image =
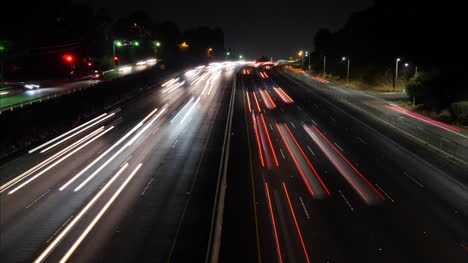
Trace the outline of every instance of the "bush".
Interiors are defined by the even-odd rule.
[[[468,123],[468,101],[458,101],[460,102],[455,102],[451,104],[451,110],[455,116],[456,119],[462,124],[467,125]]]

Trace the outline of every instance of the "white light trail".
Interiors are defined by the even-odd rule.
[[[41,151],[40,153],[42,153],[46,152],[51,149],[72,138],[81,133],[102,122],[115,115],[115,113],[111,113],[104,118],[96,122],[95,122],[71,135],[52,145]]]
[[[106,184],[93,198],[80,212],[64,229],[50,244],[39,256],[33,263],[39,263],[45,260],[45,259],[51,252],[62,240],[68,233],[77,223],[87,212],[102,195],[109,187],[120,175],[128,166],[127,162]]]
[[[62,258],[59,263],[63,263],[67,262],[70,257],[79,246],[89,233],[94,227],[98,222],[100,219],[106,212],[115,200],[121,193],[128,184],[133,177],[134,177],[141,167],[143,163],[140,163],[133,171],[129,176],[109,200],[106,204],[100,211],[98,214],[88,226],[85,230],[75,242],[72,246]],[[128,163],[124,166],[125,168],[128,164]]]
[[[65,136],[87,125],[100,119],[107,115],[107,113],[105,113],[101,115],[79,126],[57,137],[35,148],[29,151],[28,153],[32,153],[46,146],[55,141],[60,139]]]
[[[29,183],[37,178],[57,165],[78,151],[85,147],[89,144],[108,132],[114,128],[114,126],[111,126],[111,127],[104,131],[100,133],[95,137],[85,143],[71,152],[66,155],[43,170],[27,180],[20,185],[15,188],[8,193],[10,195],[14,193],[25,186]]]

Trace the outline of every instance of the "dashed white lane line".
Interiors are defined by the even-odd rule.
[[[380,191],[384,193],[387,198],[392,202],[395,202],[394,199],[391,198],[378,184],[375,184],[375,185]]]
[[[354,209],[348,200],[341,191],[342,190],[338,190],[339,193],[342,197],[352,212],[353,210],[354,212]]]
[[[312,155],[316,156],[315,155],[315,154],[309,145],[307,145],[308,150],[312,153]]]
[[[283,158],[284,160],[285,158],[285,156],[281,148],[280,147],[280,152]]]
[[[299,197],[300,201],[306,215],[307,219],[311,219],[310,218],[308,211],[309,210],[307,210],[302,198],[301,197],[300,195]]]

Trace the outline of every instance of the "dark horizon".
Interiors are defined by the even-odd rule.
[[[321,28],[325,27],[333,31],[340,29],[346,22],[353,12],[364,10],[372,5],[373,0],[360,0],[351,2],[342,0],[334,0],[325,2],[315,1],[300,1],[294,2],[294,6],[288,6],[284,7],[281,1],[266,1],[251,3],[245,6],[223,7],[216,7],[216,2],[210,2],[203,5],[193,3],[186,1],[178,1],[166,3],[140,1],[133,1],[129,8],[127,1],[115,0],[108,0],[88,1],[76,0],[72,2],[88,4],[96,9],[105,8],[114,19],[127,16],[136,11],[141,10],[145,12],[156,22],[172,21],[179,25],[182,30],[198,26],[220,27],[225,32],[225,45],[226,49],[230,48],[244,54],[247,58],[254,59],[263,55],[269,57],[273,56],[274,61],[280,58],[286,59],[295,54],[301,49],[313,50],[315,33]]]

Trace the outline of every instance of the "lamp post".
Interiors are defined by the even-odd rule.
[[[301,70],[303,67],[304,57],[304,53],[301,49],[298,53],[298,56],[301,57]]]
[[[324,56],[323,63],[323,73],[325,76],[326,72],[326,56]]]
[[[349,57],[342,57],[342,61],[346,61],[347,59],[347,72],[346,83],[346,87],[349,87],[349,81],[350,65],[350,61]]]
[[[394,86],[394,90],[395,92],[397,88],[398,72],[398,65],[401,60],[402,59],[398,58],[396,59],[395,72]]]

